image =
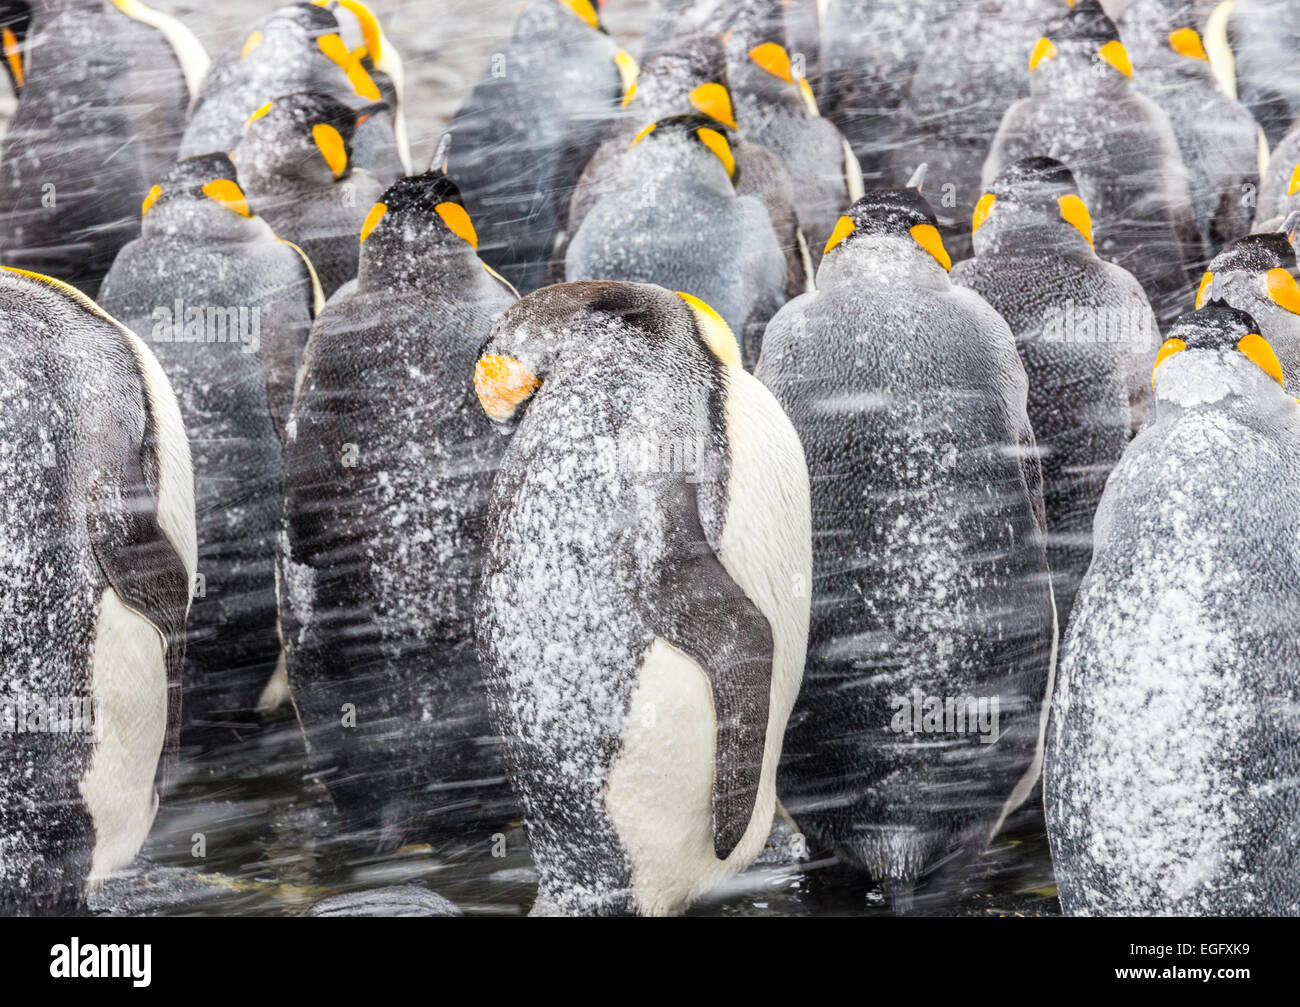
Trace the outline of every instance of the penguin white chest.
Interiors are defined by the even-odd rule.
[[[151,827],[157,808],[154,780],[167,726],[167,675],[161,636],[148,620],[123,604],[111,587],[102,595],[95,642],[91,687],[98,741],[89,769],[80,783],[80,791],[94,823],[96,839],[90,877],[93,885],[106,875],[130,863]]]

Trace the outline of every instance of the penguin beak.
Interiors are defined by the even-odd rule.
[[[793,85],[795,81],[792,72],[790,59],[785,49],[777,43],[767,42],[754,47],[748,52],[752,61],[765,71]]]
[[[312,127],[313,140],[336,180],[341,178],[346,171],[348,166],[346,146],[341,135],[335,127],[326,123],[318,123]]]
[[[356,110],[356,124],[358,127],[375,115],[381,112],[388,110],[390,106],[387,101],[379,101],[370,104]]]
[[[726,87],[719,83],[711,82],[701,85],[690,92],[689,99],[692,106],[705,115],[732,129],[737,129],[730,97]]]
[[[497,422],[505,422],[512,418],[519,405],[533,395],[542,382],[523,364],[511,356],[495,354],[481,356],[476,365],[474,380],[475,390],[483,409],[491,419]]]

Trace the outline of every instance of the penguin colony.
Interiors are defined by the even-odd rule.
[[[1001,0],[655,0],[639,61],[609,36],[597,0],[529,0],[422,172],[410,163],[402,57],[361,0],[290,4],[266,13],[212,59],[180,22],[135,0],[34,0],[0,5],[5,68],[18,100],[0,166],[0,912],[70,913],[136,856],[176,778],[221,773],[277,714],[300,728],[303,781],[329,793],[332,831],[369,855],[454,836],[478,844],[522,818],[538,879],[534,915],[675,915],[772,850],[775,821],[902,911],[950,909],[1011,817],[1044,823],[1066,914],[1300,914],[1300,405],[1300,271],[1300,39],[1288,0]]]

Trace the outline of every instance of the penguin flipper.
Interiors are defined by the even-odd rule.
[[[767,728],[774,638],[768,620],[729,574],[706,541],[697,508],[695,484],[679,480],[677,505],[670,507],[671,520],[679,524],[669,541],[690,543],[677,554],[666,558],[643,601],[643,614],[654,633],[695,660],[708,677],[713,696],[716,730],[712,808],[712,826],[715,856],[725,860],[741,840],[751,821],[758,795]]]
[[[94,486],[88,520],[92,550],[103,575],[124,604],[144,616],[161,634],[167,670],[167,724],[163,756],[163,786],[165,790],[173,777],[178,750],[181,716],[181,680],[185,647],[185,626],[189,601],[190,579],[184,563],[158,521],[158,495],[147,482],[142,459],[150,447],[152,423],[147,425],[145,443],[133,446],[125,444],[105,465]]]

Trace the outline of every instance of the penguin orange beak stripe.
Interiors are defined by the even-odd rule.
[[[386,204],[382,202],[378,202],[372,207],[364,221],[360,233],[360,242],[364,242],[370,234],[386,214],[388,209]]]
[[[1294,314],[1300,314],[1300,289],[1295,278],[1285,268],[1276,268],[1269,271],[1266,275],[1266,287],[1269,298],[1281,307]]]
[[[1186,27],[1171,32],[1169,36],[1169,43],[1172,50],[1186,57],[1208,62],[1209,58],[1199,34],[1194,28]]]
[[[1199,311],[1203,307],[1207,291],[1214,279],[1214,273],[1207,271],[1203,276],[1197,292],[1195,303],[1195,309]]]
[[[4,26],[2,35],[4,54],[18,88],[24,87],[24,75],[21,48],[13,31],[9,26]]]
[[[1165,341],[1158,352],[1152,371],[1151,382],[1153,389],[1155,385],[1155,373],[1163,361],[1169,357],[1186,349],[1186,344],[1183,340],[1176,338],[1172,338]]]
[[[996,202],[996,197],[991,193],[985,193],[976,205],[972,220],[972,233],[978,231],[983,224],[987,222]]]
[[[726,87],[719,83],[709,82],[699,86],[690,92],[689,99],[692,106],[705,115],[732,129],[738,129],[734,116],[730,95]]]
[[[939,231],[933,225],[923,224],[912,227],[909,232],[914,240],[926,251],[947,271],[951,269],[952,264],[951,259],[944,246]]]
[[[522,362],[510,356],[490,354],[480,358],[476,365],[474,381],[476,393],[483,409],[493,420],[504,421],[512,416],[520,403],[529,398],[542,383]]]
[[[355,54],[349,51],[339,35],[332,33],[319,37],[318,46],[323,54],[342,69],[358,95],[372,101],[381,100],[381,95],[373,80]]]
[[[450,230],[476,250],[478,241],[476,233],[471,220],[465,208],[459,204],[451,202],[441,202],[434,208]]]
[[[1237,344],[1237,349],[1284,388],[1285,382],[1283,370],[1279,360],[1271,346],[1260,334],[1250,333],[1243,337]]]
[[[1127,51],[1121,42],[1117,40],[1108,41],[1098,52],[1104,60],[1126,77],[1132,78],[1133,70]]]
[[[795,83],[791,68],[791,62],[787,52],[781,45],[773,42],[767,42],[752,48],[749,52],[749,56],[754,63],[767,72],[792,84]]]
[[[346,149],[342,136],[334,126],[324,123],[318,123],[312,127],[313,140],[336,180],[342,176],[347,169],[348,160]]]
[[[1057,50],[1053,42],[1048,38],[1043,37],[1038,41],[1030,57],[1029,68],[1031,72],[1036,69],[1042,61],[1056,58]]]
[[[828,253],[854,231],[855,225],[852,219],[847,216],[839,217],[823,251],[823,255]]]
[[[251,217],[251,213],[245,196],[237,183],[230,179],[221,178],[208,182],[202,186],[203,193],[226,208],[245,217]]]
[[[1072,194],[1068,194],[1058,198],[1058,204],[1062,218],[1077,229],[1085,238],[1091,247],[1094,242],[1092,220],[1087,206],[1079,196]]]

